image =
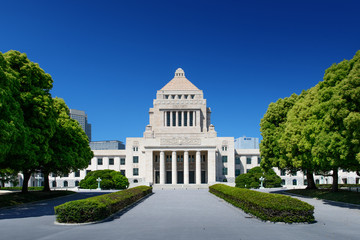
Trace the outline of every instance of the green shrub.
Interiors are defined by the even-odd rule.
[[[282,195],[259,192],[251,190],[227,186],[220,184],[216,184],[209,187],[209,191],[217,196],[242,209],[246,212],[251,214],[263,220],[275,222],[285,222],[289,223],[294,222],[310,222],[314,221],[314,215],[313,217],[314,207],[313,206],[294,198]]]
[[[255,167],[251,169],[250,169],[248,173],[242,174],[237,177],[235,181],[236,183],[236,187],[243,188],[259,188],[260,186],[260,182],[259,177],[264,177],[265,179],[262,185],[266,188],[281,187],[281,178],[271,169],[264,173],[261,167]]]
[[[80,188],[89,189],[95,189],[99,186],[97,180],[100,176],[101,180],[101,184],[100,182],[101,189],[124,189],[128,188],[129,184],[128,179],[119,172],[112,170],[97,170],[95,171],[89,172],[83,180],[81,180],[79,184]]]
[[[63,223],[81,223],[99,221],[128,206],[152,192],[152,187],[144,186],[137,187],[113,193],[102,195],[85,199],[68,202],[64,204],[54,207],[57,221]]]

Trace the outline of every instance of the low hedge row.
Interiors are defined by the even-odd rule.
[[[242,209],[246,212],[251,214],[263,220],[275,222],[285,222],[289,223],[296,222],[310,222],[314,221],[314,207],[304,202],[297,199],[282,195],[266,193],[240,188],[232,187],[221,184],[216,184],[209,187],[209,191],[217,196]]]
[[[85,199],[68,202],[64,204],[54,207],[57,221],[63,223],[79,223],[92,222],[102,220],[106,218],[120,210],[128,206],[147,195],[152,193],[152,188],[147,186],[139,186],[134,188],[98,196]]]

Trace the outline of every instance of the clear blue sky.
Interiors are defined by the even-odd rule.
[[[141,137],[148,122],[148,111],[158,90],[171,80],[177,67],[183,68],[188,79],[205,92],[204,96],[212,110],[212,121],[219,136],[239,136],[260,137],[259,123],[270,103],[313,86],[322,79],[324,72],[331,64],[352,58],[356,51],[360,49],[360,1],[329,1],[275,1],[184,1],[33,1],[0,1],[0,51],[5,52],[12,49],[26,53],[31,60],[37,63],[55,79],[52,95],[64,98],[69,107],[86,111],[92,127],[93,140],[120,140],[125,141],[126,137]]]

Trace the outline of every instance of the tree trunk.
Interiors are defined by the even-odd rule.
[[[23,171],[24,180],[23,181],[22,189],[22,193],[27,193],[28,191],[28,183],[31,176],[31,171],[27,172],[28,171]]]
[[[49,173],[43,173],[44,177],[44,186],[43,191],[46,192],[50,192],[51,190],[50,191],[49,178]]]
[[[317,189],[316,185],[314,180],[313,171],[308,170],[306,171],[307,181],[307,185],[306,189]]]
[[[338,192],[338,168],[334,168],[333,171],[333,175],[332,173],[333,179],[332,190],[330,191],[334,192]]]

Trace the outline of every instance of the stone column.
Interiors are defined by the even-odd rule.
[[[172,184],[177,184],[177,155],[176,151],[173,151],[172,154]]]
[[[182,111],[181,114],[181,118],[182,126],[184,126],[184,111]]]
[[[159,168],[160,172],[159,174],[160,176],[160,184],[165,184],[165,158],[164,154],[165,155],[163,151],[161,151],[160,154],[160,170]]]
[[[170,113],[170,127],[174,126],[173,125],[173,119],[172,121],[173,116],[173,112],[171,110]]]
[[[197,151],[196,154],[196,171],[195,176],[196,174],[195,178],[196,176],[196,184],[201,184],[201,156],[200,151]]]
[[[175,110],[176,115],[175,113],[176,118],[176,122],[175,120],[176,124],[177,128],[179,125],[178,118],[179,120],[178,116],[178,113],[180,112],[176,111]]]
[[[190,114],[189,113],[191,112],[187,111],[187,127],[191,126],[188,124],[190,124],[189,121],[189,116]]]
[[[184,180],[184,184],[189,184],[189,153],[190,152],[186,151],[184,153],[184,174],[183,172]]]
[[[208,165],[208,184],[214,184],[216,181],[216,155],[215,150],[209,150],[208,153],[208,159],[207,157]]]

